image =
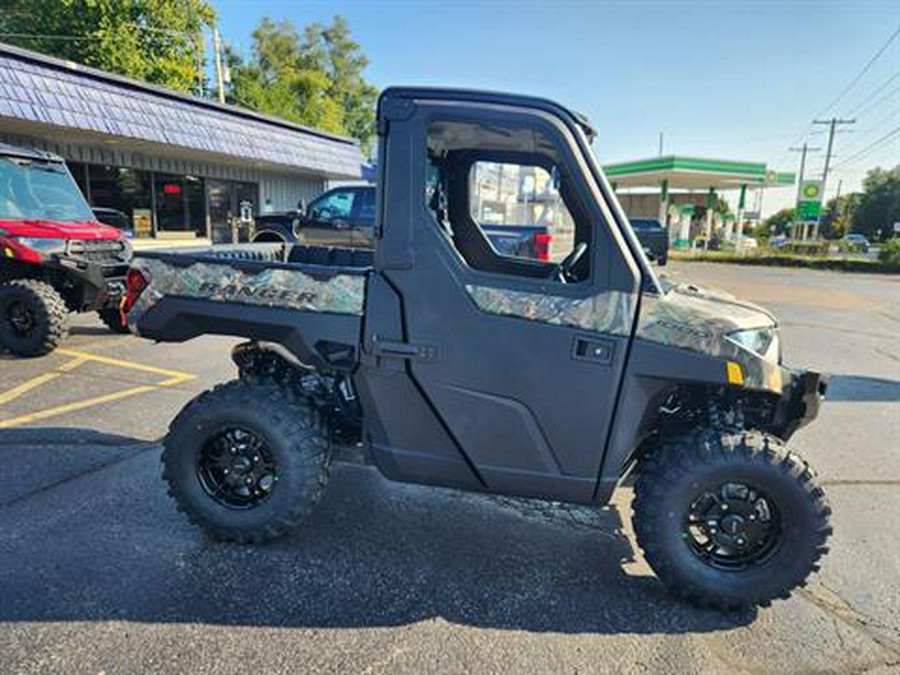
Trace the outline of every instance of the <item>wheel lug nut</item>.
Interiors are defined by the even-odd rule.
[[[228,473],[229,475],[229,468],[228,470],[227,468],[223,470],[223,474],[227,475]]]
[[[249,477],[245,480],[245,483],[248,485],[252,485],[253,483],[253,479]]]
[[[721,506],[721,510],[726,511],[724,510],[728,510],[728,505],[723,503]]]

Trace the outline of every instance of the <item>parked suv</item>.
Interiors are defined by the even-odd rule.
[[[334,188],[322,194],[307,206],[301,201],[297,210],[259,215],[256,219],[253,243],[279,242],[323,246],[338,246],[358,248],[374,248],[374,237],[376,186],[350,186]],[[546,261],[553,259],[554,236],[546,225],[503,224],[494,222],[484,222],[479,224],[491,245],[498,253],[522,258]]]
[[[121,231],[98,222],[61,158],[50,153],[0,144],[0,346],[20,356],[38,356],[50,352],[61,343],[67,332],[67,313],[96,311],[104,323],[114,331],[125,332],[118,307],[132,250]]]

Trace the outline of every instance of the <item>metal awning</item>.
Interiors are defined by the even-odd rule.
[[[603,166],[606,176],[618,188],[659,188],[666,180],[669,190],[687,189],[692,190],[714,190],[737,189],[743,185],[757,187],[773,187],[794,185],[795,174],[770,170],[765,163],[672,155],[663,157],[609,164]]]

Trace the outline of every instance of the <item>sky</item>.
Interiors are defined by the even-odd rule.
[[[855,124],[841,126],[834,143],[834,158],[825,196],[857,189],[869,168],[900,165],[900,132],[889,134],[900,127],[900,33],[900,0],[803,1],[799,0],[700,0],[536,1],[414,0],[307,2],[271,0],[213,0],[223,38],[249,57],[252,47],[251,31],[264,16],[302,26],[313,21],[328,22],[334,14],[343,15],[370,62],[365,77],[379,88],[395,85],[455,86],[543,95],[588,115],[600,134],[594,148],[602,163],[652,157],[659,154],[659,133],[663,133],[663,153],[766,162],[773,169],[797,172],[800,155],[787,149],[805,142],[823,149],[808,156],[807,177],[822,173],[828,129],[810,121],[835,116],[857,119]],[[796,195],[790,188],[766,191],[764,214],[791,205]],[[887,43],[877,60],[866,66]]]

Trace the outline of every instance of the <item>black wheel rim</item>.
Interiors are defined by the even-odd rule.
[[[245,510],[257,507],[270,497],[278,480],[277,466],[273,454],[263,439],[255,433],[240,427],[230,427],[211,436],[201,449],[196,466],[197,477],[205,493],[219,504],[231,509]]]
[[[7,318],[15,334],[19,337],[26,337],[30,335],[34,328],[36,323],[33,312],[28,308],[26,304],[20,301],[14,301],[9,306],[7,310]]]
[[[780,543],[782,530],[780,514],[774,501],[757,487],[744,483],[728,482],[709,487],[701,491],[691,504],[684,525],[684,536],[692,552],[705,563],[713,568],[732,571],[744,570],[761,565],[774,555]]]

